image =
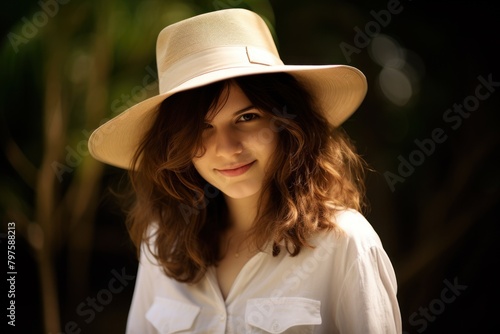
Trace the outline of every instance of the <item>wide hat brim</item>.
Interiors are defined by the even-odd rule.
[[[222,80],[249,75],[284,72],[292,75],[310,92],[321,112],[331,125],[335,127],[339,126],[356,111],[365,97],[367,90],[367,83],[364,74],[356,68],[345,65],[282,65],[268,66],[251,64],[253,65],[245,67],[228,68],[203,74],[185,82],[168,91],[145,100],[133,106],[96,129],[89,138],[89,152],[96,159],[107,164],[130,170],[133,157],[146,133],[150,128],[155,119],[155,112],[162,101],[176,93],[210,84]]]

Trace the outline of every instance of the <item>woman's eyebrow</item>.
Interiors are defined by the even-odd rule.
[[[257,108],[255,106],[251,105],[249,106],[248,106],[244,108],[233,113],[233,116],[236,116],[249,110]]]

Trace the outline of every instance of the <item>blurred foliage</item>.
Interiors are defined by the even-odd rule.
[[[137,264],[123,224],[123,216],[107,189],[120,184],[125,172],[96,162],[88,154],[86,142],[92,130],[122,110],[158,92],[154,81],[156,36],[166,25],[197,14],[232,7],[249,8],[263,15],[272,29],[282,57],[287,64],[349,64],[360,68],[367,76],[370,88],[367,98],[359,110],[344,126],[366,159],[377,171],[368,177],[368,198],[372,205],[367,217],[379,233],[394,264],[398,278],[404,329],[412,333],[419,329],[409,321],[411,315],[440,296],[444,280],[456,278],[468,287],[466,292],[430,323],[425,332],[475,331],[479,325],[489,326],[488,319],[494,313],[481,307],[496,289],[487,278],[498,264],[497,217],[500,182],[495,161],[499,151],[498,116],[499,92],[494,92],[454,131],[442,121],[444,112],[474,93],[480,76],[500,81],[498,67],[497,11],[488,2],[400,2],[401,9],[380,32],[397,42],[407,55],[413,55],[414,83],[411,99],[404,105],[394,105],[384,95],[379,81],[383,67],[375,61],[370,47],[361,48],[347,60],[339,45],[343,42],[355,45],[356,27],[362,30],[374,19],[373,13],[387,8],[389,1],[274,1],[210,0],[204,1],[158,0],[64,1],[46,0],[39,2],[7,2],[2,13],[1,77],[4,88],[0,91],[2,144],[0,188],[0,211],[3,234],[8,221],[16,221],[19,271],[18,328],[23,333],[58,333],[78,329],[85,333],[123,333],[133,287],[128,286],[91,319],[81,315],[78,307],[107,287],[114,271],[133,274]],[[391,191],[384,176],[387,171],[397,173],[400,156],[407,158],[417,148],[414,141],[430,137],[434,128],[446,129],[447,138],[413,173]]]

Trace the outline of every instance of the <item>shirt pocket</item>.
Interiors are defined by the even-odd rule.
[[[304,334],[313,333],[315,325],[321,324],[320,301],[301,297],[278,297],[276,298],[263,298],[249,299],[246,304],[245,321],[247,329],[247,333],[253,333],[257,334],[264,333],[299,333]]]
[[[200,307],[180,301],[159,297],[155,297],[154,302],[147,312],[146,315],[147,320],[152,324],[159,333],[166,334],[176,333],[182,331],[187,331],[193,327],[194,322],[200,311]]]

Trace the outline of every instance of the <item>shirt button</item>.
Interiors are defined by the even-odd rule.
[[[276,321],[274,324],[273,322],[272,329],[274,331],[279,331],[280,329],[280,327],[278,323]]]
[[[223,314],[221,314],[219,318],[220,318],[221,321],[224,321],[226,318],[227,317]]]

